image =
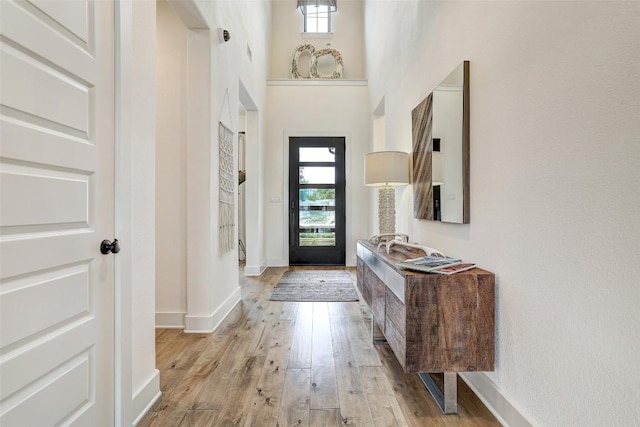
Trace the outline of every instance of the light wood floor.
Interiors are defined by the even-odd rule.
[[[298,268],[270,268],[260,277],[241,277],[242,300],[213,334],[184,334],[181,330],[157,329],[157,366],[160,370],[162,396],[138,426],[320,426],[356,425],[361,426],[500,426],[497,421],[462,381],[458,379],[458,397],[459,411],[458,415],[443,415],[416,374],[405,374],[387,344],[372,345],[370,334],[370,311],[364,302],[269,302],[271,291],[285,270]],[[347,269],[351,274],[355,282],[355,270]]]

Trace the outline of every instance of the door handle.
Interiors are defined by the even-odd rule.
[[[101,253],[104,254],[114,253],[114,254],[119,252],[121,248],[119,243],[117,239],[114,239],[112,243],[111,241],[106,239],[101,242],[100,249]]]

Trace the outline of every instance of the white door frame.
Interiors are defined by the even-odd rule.
[[[122,243],[122,250],[116,259],[115,284],[115,426],[134,426],[160,396],[159,372],[155,367],[155,220],[154,178],[155,174],[155,2],[141,2],[134,0],[120,0],[115,2],[115,118],[116,122],[115,141],[115,220],[116,234]],[[132,348],[135,335],[136,351]]]
[[[257,276],[263,273],[266,266],[263,260],[264,249],[263,224],[264,223],[262,185],[263,180],[262,173],[263,146],[260,142],[259,137],[260,133],[259,112],[257,107],[244,83],[239,79],[239,102],[246,111],[246,140],[245,161],[247,173],[247,179],[245,183],[245,229],[246,239],[245,243],[246,251],[245,276]]]
[[[131,399],[132,379],[131,381],[132,366],[131,323],[132,325],[131,292],[126,291],[130,282],[133,261],[130,250],[131,234],[131,206],[130,195],[131,171],[130,137],[132,124],[128,118],[128,113],[131,105],[130,92],[133,83],[132,74],[132,7],[123,2],[116,2],[115,37],[115,119],[116,123],[115,144],[116,195],[115,202],[116,235],[126,246],[116,261],[115,288],[115,340],[114,344],[115,360],[115,420],[117,426],[125,425],[132,417]]]
[[[352,179],[350,166],[352,157],[352,135],[350,131],[293,131],[285,130],[283,134],[283,165],[286,165],[283,172],[282,190],[283,200],[289,201],[289,138],[294,137],[344,137],[345,141],[345,180],[346,184],[345,191],[346,202],[345,209],[346,221],[345,225],[346,243],[345,250],[346,252],[345,265],[350,265],[349,260],[355,258],[355,241],[350,238],[352,231],[351,204],[352,196],[351,183]],[[283,205],[283,213],[282,224],[284,230],[282,243],[283,245],[283,258],[280,264],[285,266],[289,266],[289,207],[288,202]]]

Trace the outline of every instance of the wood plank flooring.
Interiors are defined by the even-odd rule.
[[[157,366],[160,371],[162,396],[138,425],[142,427],[233,426],[373,426],[497,426],[501,425],[462,381],[458,380],[458,415],[443,415],[416,374],[406,374],[396,360],[389,346],[384,344],[372,345],[370,333],[370,310],[363,301],[357,302],[269,302],[271,291],[285,271],[304,268],[290,267],[286,268],[269,268],[261,277],[241,277],[242,300],[212,334],[184,334],[181,330],[158,329],[156,334]],[[355,269],[348,269],[355,283]]]

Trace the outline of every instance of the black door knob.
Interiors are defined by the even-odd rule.
[[[113,243],[109,240],[103,240],[100,246],[100,250],[102,254],[117,253],[120,251],[120,245],[117,239],[114,239]]]

